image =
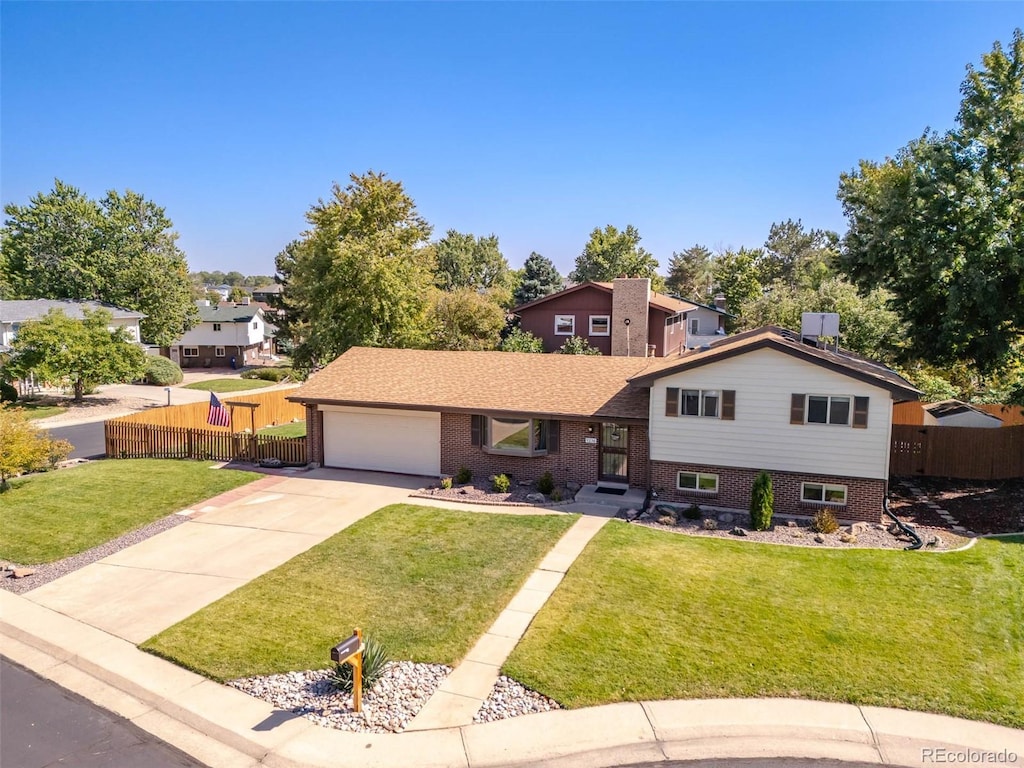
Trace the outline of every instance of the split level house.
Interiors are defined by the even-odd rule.
[[[327,466],[435,476],[453,475],[466,466],[476,477],[504,473],[518,479],[535,479],[550,471],[557,483],[602,484],[651,490],[664,501],[730,509],[748,509],[753,481],[759,470],[767,470],[773,478],[776,513],[806,515],[827,506],[842,520],[879,521],[887,488],[893,401],[916,400],[921,393],[893,371],[856,355],[813,347],[788,330],[769,326],[661,357],[593,356],[352,348],[314,376],[288,399],[306,405],[309,460]]]
[[[228,367],[237,368],[257,364],[270,357],[274,353],[273,334],[276,329],[266,320],[263,309],[248,299],[238,303],[221,303],[214,305],[204,300],[197,301],[200,323],[183,334],[173,345],[161,349],[161,354],[179,364],[182,368],[211,367]]]
[[[714,305],[705,305],[654,292],[648,278],[620,278],[610,282],[585,282],[515,307],[511,312],[519,318],[520,327],[541,339],[546,352],[555,352],[572,336],[579,336],[607,356],[661,357],[718,340],[725,334],[725,319],[733,316],[725,311],[724,298],[719,297]]]

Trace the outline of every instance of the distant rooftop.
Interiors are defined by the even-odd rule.
[[[85,309],[92,311],[105,308],[116,319],[143,319],[146,315],[140,312],[125,309],[95,301],[84,301],[65,299],[58,300],[50,299],[32,299],[30,300],[0,300],[0,323],[17,323],[41,319],[51,310],[60,310],[69,317],[75,319],[83,319]]]

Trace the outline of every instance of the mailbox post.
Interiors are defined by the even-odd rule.
[[[330,656],[332,661],[338,664],[349,663],[353,666],[353,707],[356,712],[361,712],[362,706],[362,654],[365,647],[363,643],[361,631],[358,627],[354,629],[354,634],[331,649]]]

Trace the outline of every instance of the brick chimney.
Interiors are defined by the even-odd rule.
[[[643,357],[647,356],[649,304],[651,293],[649,278],[617,278],[613,282],[611,325],[611,354],[615,356],[626,356]]]
[[[727,311],[727,304],[725,295],[719,292],[714,298],[714,306],[718,309],[723,311]]]

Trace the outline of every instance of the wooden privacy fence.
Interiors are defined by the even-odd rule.
[[[890,456],[890,474],[898,476],[930,476],[977,480],[992,480],[1024,477],[1024,425],[996,429],[982,428],[921,426],[894,424],[892,428],[892,440]]]
[[[306,419],[303,405],[287,401],[286,397],[294,392],[297,386],[286,389],[235,395],[231,393],[218,393],[218,399],[223,403],[234,400],[258,404],[253,413],[256,431],[270,425]],[[113,420],[122,423],[148,424],[172,427],[206,429],[209,404],[209,399],[201,402],[153,408]],[[234,408],[233,425],[235,429],[240,430],[252,427],[248,408]]]
[[[894,404],[893,409],[893,424],[906,425],[924,425],[924,403],[917,401],[908,401]],[[973,407],[1000,418],[1003,422],[1002,426],[1007,427],[1019,425],[1024,425],[1024,407],[1011,405],[993,404],[978,404]]]
[[[200,429],[133,423],[120,419],[106,421],[104,427],[106,455],[111,458],[158,458],[211,460],[222,461],[241,460],[258,461],[275,457],[288,465],[303,465],[307,464],[306,439],[232,432],[216,428]]]

